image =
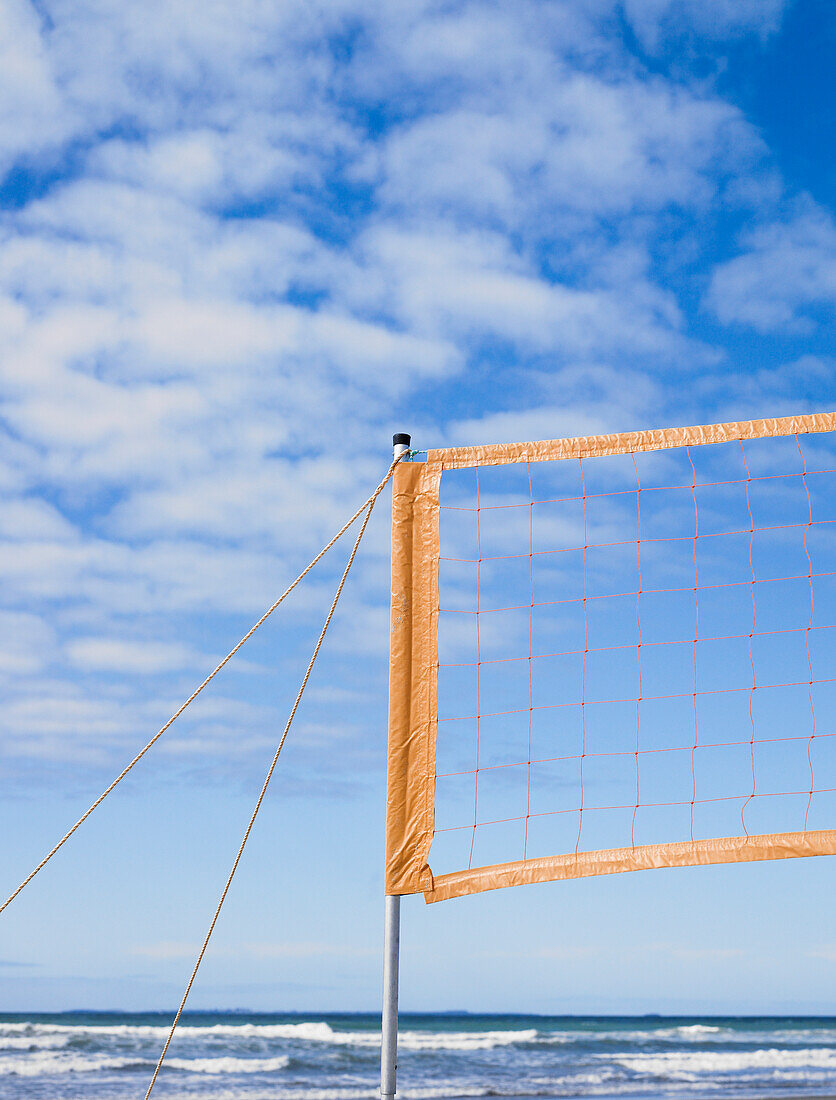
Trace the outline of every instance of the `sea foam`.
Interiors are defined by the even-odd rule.
[[[773,1048],[748,1051],[715,1051],[658,1053],[653,1055],[631,1054],[598,1055],[637,1073],[654,1076],[675,1077],[680,1075],[737,1073],[748,1070],[781,1069],[806,1069],[815,1068],[836,1070],[836,1050],[821,1048],[782,1050]]]
[[[232,1074],[269,1073],[287,1068],[291,1059],[286,1056],[270,1058],[243,1058],[228,1056],[216,1058],[168,1058],[164,1064],[168,1068],[203,1074]]]

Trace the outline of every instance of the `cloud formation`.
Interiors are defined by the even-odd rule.
[[[744,234],[741,254],[721,265],[714,273],[709,292],[709,303],[723,323],[746,325],[760,332],[795,333],[805,334],[814,330],[824,313],[832,317],[836,303],[836,225],[831,215],[806,198],[788,217],[758,227]]]
[[[0,671],[10,699],[3,736],[17,754],[104,762],[149,732],[148,686],[168,700],[266,604],[376,482],[387,462],[387,433],[414,426],[417,445],[639,427],[665,416],[709,418],[730,352],[700,322],[706,313],[734,329],[804,334],[835,301],[833,220],[811,200],[786,194],[759,131],[707,81],[670,76],[644,59],[686,39],[696,54],[747,34],[764,41],[781,27],[783,1],[591,0],[537,4],[340,1],[336,3],[175,2],[128,5],[101,0],[5,0],[0,9],[0,195],[0,353],[3,379],[0,436],[0,569],[5,583]],[[356,582],[344,651],[383,652],[369,637],[386,618],[385,524],[379,518]],[[230,713],[208,725],[199,744],[260,746],[274,714],[267,702],[245,710],[241,738]],[[293,605],[287,656],[297,654],[328,591],[325,577]],[[744,226],[734,244],[707,241],[704,227],[725,219]]]

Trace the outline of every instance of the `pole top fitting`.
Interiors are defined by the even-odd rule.
[[[411,443],[411,435],[404,433],[397,433],[393,435],[393,447],[404,446],[408,448]]]

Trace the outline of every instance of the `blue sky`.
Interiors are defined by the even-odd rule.
[[[0,348],[0,474],[2,878],[13,887],[379,480],[394,431],[410,431],[417,447],[537,438],[812,411],[832,405],[836,289],[831,58],[836,25],[826,0],[603,0],[385,4],[370,0],[114,4],[111,0],[0,1]],[[3,1008],[168,1007],[176,1002],[339,572],[339,549],[2,918]],[[636,875],[510,891],[432,907],[404,905],[404,1007],[580,1011],[830,1011],[836,958],[829,859]],[[388,616],[388,515],[379,507],[199,982],[194,1006],[371,1009],[378,1005]]]

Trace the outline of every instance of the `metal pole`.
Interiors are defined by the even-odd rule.
[[[386,895],[385,901],[384,957],[381,1052],[381,1100],[394,1100],[397,1087],[398,994],[399,982],[400,895]],[[393,454],[395,458],[410,448],[411,439],[408,434],[400,433],[393,436]]]
[[[389,895],[385,897],[385,923],[382,1026],[381,1063],[381,1100],[391,1100],[395,1097],[397,1085],[398,993],[400,919],[400,896]]]

